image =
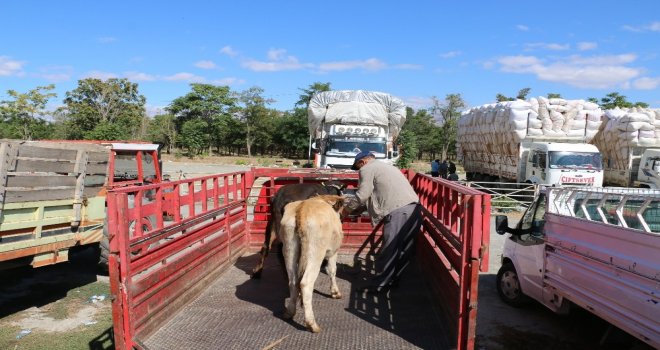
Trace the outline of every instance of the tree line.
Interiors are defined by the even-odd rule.
[[[281,111],[269,107],[274,101],[265,96],[265,91],[259,87],[252,87],[242,91],[234,91],[228,86],[194,83],[190,85],[190,92],[176,98],[159,114],[149,118],[146,112],[146,97],[139,93],[138,85],[126,79],[112,78],[106,80],[87,78],[78,81],[77,88],[66,92],[61,105],[54,110],[48,108],[49,100],[57,98],[54,85],[40,86],[23,93],[7,90],[8,99],[0,102],[0,138],[30,140],[46,139],[89,140],[136,140],[160,143],[166,151],[194,157],[214,154],[218,155],[279,156],[302,159],[308,156],[309,136],[307,124],[307,107],[314,93],[331,90],[331,83],[316,82],[299,90],[299,98],[291,110]],[[431,97],[431,107],[416,109],[407,107],[407,120],[397,140],[402,149],[399,165],[405,167],[416,160],[444,159],[455,155],[456,131],[461,112],[468,107],[460,93],[451,93],[442,98]],[[595,98],[588,99],[607,109],[618,107],[649,107],[645,102],[629,102],[625,96],[612,92],[599,100]],[[514,98],[498,93],[495,100],[502,101],[526,98],[531,89],[523,88]],[[556,93],[548,93],[547,97],[562,97]]]

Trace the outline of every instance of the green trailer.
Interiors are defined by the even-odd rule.
[[[98,244],[104,240],[104,227],[106,212],[106,194],[108,189],[120,186],[160,182],[162,177],[158,159],[158,145],[145,143],[90,141],[32,141],[0,140],[0,270],[22,265],[37,267],[68,261],[71,248]]]

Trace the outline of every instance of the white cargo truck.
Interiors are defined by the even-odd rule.
[[[660,298],[658,291],[660,280],[660,191],[645,189],[565,187],[542,190],[515,228],[509,228],[507,217],[502,215],[496,216],[496,229],[499,234],[511,233],[503,246],[502,265],[497,274],[497,291],[502,300],[513,306],[522,306],[530,299],[536,300],[554,312],[563,314],[568,313],[573,305],[577,305],[656,348],[660,347]]]
[[[660,189],[660,110],[637,108],[617,109],[605,111],[603,123],[606,124],[591,142],[599,148],[603,156],[604,180],[605,185],[628,187],[638,187]]]
[[[521,100],[481,106],[465,111],[459,121],[457,140],[458,155],[464,167],[468,180],[502,182],[531,183],[552,186],[571,185],[602,186],[603,176],[601,157],[598,148],[587,143],[598,130],[602,111],[588,103],[580,100],[572,101],[539,98],[528,101]]]
[[[359,90],[342,90],[317,93],[311,98],[308,109],[308,118],[310,135],[313,140],[311,147],[315,150],[314,165],[320,168],[326,168],[347,169],[351,167],[356,154],[362,151],[370,151],[374,153],[377,159],[392,163],[398,159],[398,152],[396,144],[396,139],[405,121],[406,115],[406,106],[400,99],[384,93]]]

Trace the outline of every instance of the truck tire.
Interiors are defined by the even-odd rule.
[[[107,273],[109,268],[109,257],[110,253],[108,228],[108,221],[107,216],[104,221],[103,232],[103,236],[99,244],[100,253],[99,256],[99,267],[102,271]],[[143,231],[152,231],[156,224],[155,216],[150,216],[142,219],[142,225]],[[129,230],[134,230],[135,221],[132,221],[129,225]]]
[[[518,275],[514,266],[510,261],[502,265],[497,274],[496,283],[497,291],[499,296],[505,303],[514,307],[521,307],[525,305],[529,302],[529,298],[525,295],[523,293],[519,282]]]

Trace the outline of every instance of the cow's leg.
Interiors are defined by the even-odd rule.
[[[337,299],[343,298],[338,286],[336,280],[336,276],[337,266],[336,266],[338,255],[336,251],[333,255],[328,258],[327,271],[330,276],[331,280],[331,294],[332,298]]]
[[[300,288],[301,292],[305,323],[308,329],[317,334],[321,330],[317,323],[316,323],[312,307],[312,298],[314,290],[314,285],[320,271],[320,269],[323,259],[323,254],[319,252],[311,254],[310,255],[307,260],[307,265],[300,282]]]
[[[259,254],[260,254],[258,264],[253,268],[253,272],[250,278],[260,278],[262,273],[265,262],[265,260],[268,255],[273,242],[277,236],[276,227],[277,225],[273,223],[275,218],[271,217],[271,220],[268,221],[267,226],[265,232],[265,239]]]
[[[297,300],[299,295],[298,280],[298,270],[299,250],[300,248],[298,242],[290,242],[291,244],[284,243],[283,252],[287,274],[288,276],[290,295],[285,301],[285,307],[286,309],[283,318],[290,319],[295,315]]]

